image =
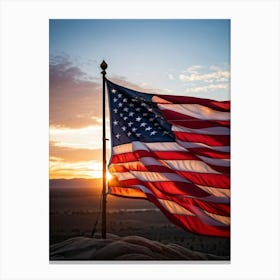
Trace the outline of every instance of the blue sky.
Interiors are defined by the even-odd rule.
[[[230,20],[50,20],[49,38],[50,70],[50,178],[67,178],[80,177],[84,178],[101,177],[101,141],[102,137],[101,74],[100,64],[104,58],[108,64],[107,78],[120,85],[144,92],[161,94],[184,95],[220,100],[230,100]],[[109,138],[110,130],[108,110],[106,130]],[[110,142],[108,148],[107,156],[110,157]]]
[[[108,77],[121,76],[129,81],[147,89],[156,89],[163,92],[181,95],[189,95],[224,100],[229,99],[229,87],[209,87],[209,82],[204,82],[203,77],[194,83],[183,79],[182,75],[189,74],[188,69],[193,66],[200,66],[198,73],[203,74],[213,73],[214,68],[224,71],[228,71],[230,62],[230,20],[224,20],[50,20],[50,55],[68,55],[70,60],[77,65],[91,77],[100,78],[99,64],[104,58],[108,64]],[[211,82],[220,85],[219,81],[215,80]],[[196,90],[189,90],[201,87]]]

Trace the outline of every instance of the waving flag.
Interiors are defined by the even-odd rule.
[[[230,101],[221,102],[207,99],[179,96],[148,94],[125,88],[106,80],[109,96],[112,148],[112,154],[108,169],[114,177],[109,183],[109,193],[117,196],[146,199],[153,203],[168,217],[170,221],[184,229],[199,234],[224,237],[230,237]]]

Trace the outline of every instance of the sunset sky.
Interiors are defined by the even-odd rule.
[[[184,95],[209,98],[219,100],[230,100],[230,20],[50,20],[49,30],[50,104],[50,178],[101,178],[102,135],[101,74],[100,64],[104,58],[108,64],[107,78],[121,85],[149,93]],[[107,121],[107,138],[110,138],[109,121]],[[110,157],[110,143],[109,141],[107,156]]]

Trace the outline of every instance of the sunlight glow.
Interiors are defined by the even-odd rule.
[[[107,170],[106,175],[106,179],[108,183],[112,178],[113,177],[111,173],[109,173],[111,172]]]

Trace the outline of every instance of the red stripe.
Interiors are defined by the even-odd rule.
[[[217,151],[211,150],[213,149],[205,148],[188,148],[188,152],[189,151],[193,154],[194,154],[198,155],[212,158],[217,159],[230,159],[230,153],[223,152]]]
[[[190,207],[193,205],[200,208],[212,213],[220,215],[228,216],[230,210],[228,205],[222,204],[217,204],[209,202],[204,202],[196,199],[188,198],[182,198],[166,196],[161,192],[152,186],[152,190],[155,196],[150,194],[146,194],[149,201],[153,202],[166,216],[169,220],[178,226],[184,229],[187,229],[192,232],[205,235],[224,237],[230,237],[230,226],[214,226],[202,223],[197,216],[193,216],[173,214],[169,213],[158,201],[155,197],[161,199],[165,199],[173,201],[177,203],[188,210],[192,212]],[[136,181],[138,182],[132,182],[137,184],[141,183],[143,186],[143,182]],[[123,185],[124,181],[120,183]],[[129,186],[132,184],[128,184]]]
[[[130,198],[141,199],[147,199],[146,194],[142,192],[142,191],[137,188],[135,188],[132,186],[128,188],[123,187],[113,186],[110,185],[109,188],[109,192],[111,195],[115,195],[117,196]]]
[[[219,188],[229,188],[230,184],[230,180],[229,177],[222,174],[201,173],[186,171],[180,171],[163,166],[153,165],[149,165],[145,166],[141,164],[137,164],[134,168],[129,168],[129,169],[122,165],[116,165],[112,164],[109,168],[110,172],[121,172],[138,171],[142,171],[155,172],[159,173],[162,172],[173,173],[183,177],[182,180],[185,178],[195,184],[200,185]]]
[[[162,172],[164,173],[165,172],[170,173],[170,172],[178,174],[178,171],[174,169],[172,169],[166,166],[158,165],[148,165],[138,164],[135,166],[128,168],[121,164],[115,165],[117,164],[111,164],[109,168],[109,171],[113,173],[114,172],[122,172],[137,171],[141,171],[158,172],[158,173]],[[216,171],[221,173],[224,175],[229,174],[230,172],[230,168],[228,167],[224,167],[209,165],[212,168]],[[202,174],[204,173],[200,173],[198,174]]]
[[[216,214],[224,216],[229,216],[230,214],[230,207],[228,204],[220,203],[216,203],[204,201],[187,197],[177,197],[165,195],[161,192],[156,191],[156,197],[160,199],[171,200],[177,203],[183,207],[190,211],[192,211],[192,206],[195,206],[214,214]],[[128,187],[120,187],[121,182],[118,186],[114,186],[110,185],[110,194],[119,195],[126,189],[130,190],[130,189],[138,191],[142,193],[143,192],[139,190],[139,188],[131,186],[127,188]],[[125,195],[120,195],[123,196]]]
[[[163,95],[157,95],[158,97],[166,100],[173,103],[174,104],[197,104],[202,105],[215,110],[223,112],[228,112],[230,109],[230,101],[217,101],[208,99],[192,97],[181,96]],[[158,102],[159,104],[161,103],[159,102]]]
[[[208,165],[214,170],[228,177],[230,177],[230,167],[222,166],[215,165],[207,163],[207,165]]]
[[[230,127],[230,121],[216,120],[205,120],[199,119],[183,114],[171,110],[163,109],[165,110],[161,110],[161,111],[165,118],[168,122],[174,125],[184,126],[184,127],[196,129],[213,127],[222,126],[226,127]]]
[[[228,217],[230,216],[230,205],[222,203],[218,203],[208,202],[191,198],[182,197],[184,198],[173,197],[172,200],[179,204],[187,209],[191,210],[193,208],[190,206],[195,206],[200,208],[206,211],[211,213]]]
[[[165,215],[171,222],[184,229],[188,229],[191,232],[209,236],[224,237],[230,237],[230,227],[228,226],[215,226],[207,225],[201,222],[199,218],[195,216],[191,216],[174,214],[169,213],[156,199],[150,196],[149,195],[149,200],[153,202]]]
[[[175,171],[167,167],[159,165],[147,165],[147,166],[140,164],[138,164],[132,168],[131,166],[129,169],[122,165],[116,165],[112,164],[109,168],[110,172],[114,173],[115,172],[121,172],[138,171],[142,171],[155,172],[159,173],[163,172],[171,173],[169,172],[176,173]]]
[[[113,163],[117,163],[130,162],[137,161],[142,157],[152,157],[156,159],[165,160],[197,160],[198,158],[194,155],[188,152],[174,151],[159,151],[153,152],[155,151],[136,150],[138,151],[113,155],[111,159],[112,164]]]
[[[149,189],[158,197],[159,193],[157,192],[161,192],[162,194],[174,196],[172,195],[187,195],[199,197],[205,197],[209,196],[209,193],[197,187],[193,184],[192,183],[178,182],[168,181],[152,182],[142,181],[138,179],[134,178],[136,179],[131,179],[119,181],[119,182],[121,186],[127,186],[129,187],[133,185],[143,185],[147,187]]]
[[[206,135],[198,134],[183,132],[177,132],[175,131],[174,133],[177,139],[187,142],[197,142],[205,144],[211,146],[229,146],[230,144],[230,137],[227,135]]]
[[[178,174],[183,177],[187,179],[195,184],[204,186],[228,189],[230,186],[230,178],[222,174],[220,174],[198,173],[185,171],[177,171]]]

